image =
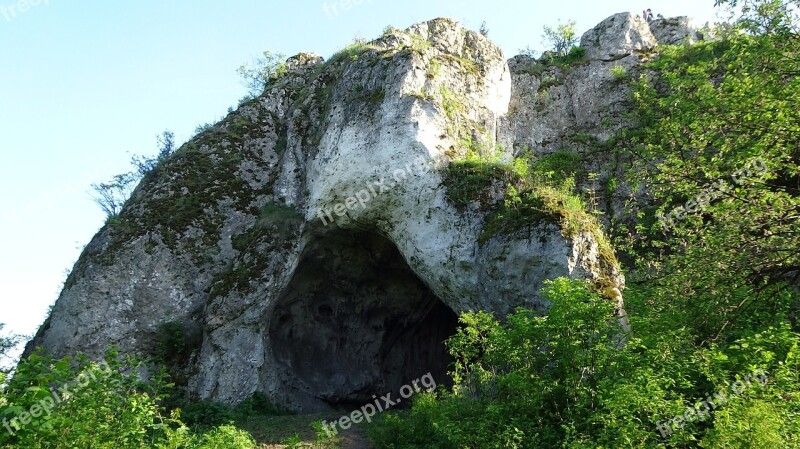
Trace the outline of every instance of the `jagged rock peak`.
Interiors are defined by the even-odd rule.
[[[649,23],[642,16],[625,12],[613,15],[606,19],[583,35],[580,41],[580,46],[587,49],[587,58],[601,60],[615,60],[634,53],[644,53],[652,50],[658,45],[673,45],[683,43],[693,43],[702,39],[697,27],[692,20],[687,17],[668,18],[655,20]]]

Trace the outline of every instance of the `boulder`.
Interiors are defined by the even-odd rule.
[[[646,52],[655,48],[658,43],[648,24],[641,16],[628,13],[618,13],[606,19],[583,35],[580,41],[580,46],[586,48],[588,58],[595,60],[610,60],[619,59],[635,52]]]

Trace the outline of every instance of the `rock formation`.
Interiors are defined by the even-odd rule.
[[[455,330],[459,311],[484,309],[503,314],[518,306],[547,308],[538,293],[545,280],[561,276],[583,277],[606,289],[624,289],[624,280],[613,257],[603,257],[596,228],[566,234],[558,217],[538,220],[512,232],[485,235],[486,212],[476,204],[458,208],[449,197],[443,169],[466,156],[465,139],[498,149],[500,159],[508,160],[525,150],[539,156],[566,149],[582,155],[623,126],[629,89],[610,68],[632,72],[660,41],[672,43],[697,35],[689,25],[651,27],[637,16],[619,13],[583,36],[587,59],[567,68],[520,56],[507,62],[500,50],[486,38],[447,19],[432,20],[404,30],[390,30],[373,42],[357,42],[324,63],[318,55],[302,54],[289,59],[286,72],[271,83],[262,96],[245,103],[219,123],[196,136],[143,180],[120,215],[110,220],[85,249],[52,312],[32,343],[57,356],[80,351],[99,357],[112,343],[128,353],[157,354],[164,325],[177,323],[181,341],[166,356],[183,371],[188,392],[199,398],[235,403],[257,391],[290,408],[301,410],[368,401],[430,371],[440,384],[446,380],[446,355],[441,342]],[[589,169],[600,173],[609,161],[602,156],[585,158]],[[620,208],[624,198],[612,198],[607,206]],[[503,201],[503,185],[498,186],[495,200]]]

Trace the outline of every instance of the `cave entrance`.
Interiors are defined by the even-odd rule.
[[[339,231],[309,246],[284,294],[276,304],[270,324],[270,336],[276,362],[280,364],[288,387],[335,407],[359,406],[374,401],[373,394],[379,397],[391,392],[396,399],[401,387],[429,373],[438,385],[451,384],[447,372],[451,361],[443,342],[457,331],[457,316],[411,270],[395,246],[386,238],[370,233],[354,233]]]

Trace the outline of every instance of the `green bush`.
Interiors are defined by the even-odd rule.
[[[288,410],[275,404],[264,394],[260,392],[256,392],[245,400],[240,403],[235,409],[236,413],[241,416],[253,415],[270,416],[278,416],[291,414]]]
[[[211,428],[255,416],[279,416],[292,414],[287,410],[275,404],[262,393],[256,392],[233,408],[225,404],[211,401],[199,401],[191,402],[180,407],[182,421],[193,428]]]
[[[590,291],[582,281],[560,279],[548,284],[543,293],[552,303],[548,317],[543,317],[530,310],[521,309],[508,316],[506,324],[501,324],[487,312],[468,313],[461,316],[462,328],[447,342],[455,361],[453,376],[455,384],[451,392],[440,392],[440,396],[426,395],[417,399],[409,415],[387,416],[371,434],[379,446],[400,448],[425,447],[457,448],[468,447],[492,448],[559,447],[568,435],[566,425],[582,433],[591,431],[590,418],[598,406],[599,385],[613,370],[618,353],[614,347],[621,331],[612,322],[613,309],[607,301]]]
[[[573,46],[566,55],[559,58],[558,61],[563,65],[567,65],[580,64],[586,62],[586,49],[582,47]]]
[[[539,447],[594,448],[599,447],[674,448],[697,447],[697,441],[703,441],[703,447],[724,448],[753,447],[798,447],[800,432],[800,365],[797,355],[800,335],[786,327],[767,329],[725,347],[697,348],[686,330],[674,325],[660,329],[662,317],[632,318],[638,337],[624,334],[613,317],[613,306],[578,280],[559,279],[549,283],[542,293],[552,303],[546,317],[521,308],[501,323],[487,312],[470,312],[461,316],[462,328],[447,342],[454,359],[452,390],[418,396],[410,411],[385,415],[369,432],[378,447],[400,449],[423,448],[530,448]],[[730,397],[703,419],[686,422],[680,429],[662,436],[658,426],[686,414],[686,410],[722,390]],[[735,382],[757,368],[766,372],[766,381],[735,394]]]
[[[227,405],[215,402],[207,401],[198,401],[184,405],[181,409],[181,415],[182,421],[192,428],[211,428],[233,422],[236,416],[233,410]]]
[[[60,449],[89,448],[98,449],[169,448],[198,449],[202,448],[229,449],[255,448],[255,444],[247,433],[228,427],[213,428],[204,433],[193,432],[180,421],[178,413],[168,414],[159,404],[164,397],[162,393],[169,387],[163,373],[157,373],[144,382],[138,373],[153,370],[132,359],[123,360],[115,353],[111,351],[102,363],[93,362],[83,356],[54,360],[36,352],[20,363],[14,376],[0,393],[4,429],[0,429],[0,447],[26,449]]]
[[[223,448],[236,449],[251,449],[255,447],[255,442],[249,434],[232,426],[220,426],[202,435],[199,443],[196,449],[219,449]]]

